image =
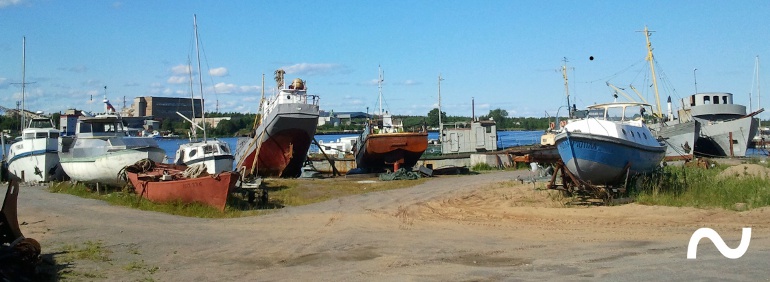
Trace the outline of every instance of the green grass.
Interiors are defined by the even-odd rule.
[[[62,248],[64,253],[63,261],[67,262],[71,262],[75,260],[105,261],[110,261],[109,255],[113,252],[103,246],[103,242],[99,241],[87,241],[79,245],[74,244],[70,244],[66,245]]]
[[[160,203],[154,203],[139,197],[129,188],[119,189],[102,187],[98,192],[92,187],[81,184],[75,184],[68,182],[50,183],[49,192],[69,194],[85,198],[101,200],[113,205],[124,206],[138,209],[191,217],[212,218],[231,218],[266,214],[287,206],[300,206],[324,201],[345,196],[387,190],[404,188],[424,183],[428,179],[385,181],[375,181],[371,183],[358,183],[358,181],[371,179],[332,178],[334,179],[266,179],[264,183],[269,196],[268,203],[258,205],[248,202],[247,194],[234,193],[229,196],[224,213],[217,209],[203,204],[178,202]]]
[[[736,210],[736,203],[745,203],[747,209],[759,208],[770,205],[770,180],[746,175],[721,178],[717,177],[725,168],[718,166],[711,169],[704,169],[692,167],[666,167],[662,173],[638,179],[635,194],[636,202],[641,204],[704,208],[722,208],[730,210]]]

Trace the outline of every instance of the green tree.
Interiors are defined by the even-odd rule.
[[[433,127],[438,127],[439,125],[439,109],[437,108],[433,108],[427,115],[427,120],[428,126]],[[445,123],[449,120],[447,120],[446,112],[441,111],[441,120],[444,124]]]
[[[490,111],[488,115],[480,117],[482,118],[480,119],[493,119],[496,123],[498,128],[506,128],[511,127],[511,124],[509,124],[508,117],[508,112],[505,110],[498,108],[497,109],[491,110]]]

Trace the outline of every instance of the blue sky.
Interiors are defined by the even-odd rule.
[[[306,80],[311,94],[319,95],[322,110],[375,112],[378,94],[377,81],[379,65],[385,73],[383,88],[385,109],[395,114],[424,115],[437,105],[438,77],[441,73],[442,110],[449,115],[471,116],[471,97],[475,99],[477,116],[498,108],[508,111],[510,116],[553,116],[565,101],[563,81],[560,70],[564,56],[568,60],[570,91],[578,107],[612,100],[612,90],[604,84],[608,81],[627,90],[630,83],[651,99],[644,35],[640,32],[646,24],[654,32],[651,38],[660,73],[666,77],[660,92],[676,99],[693,93],[696,76],[698,91],[734,92],[736,102],[748,105],[750,92],[756,107],[755,57],[770,65],[770,1],[322,1],[118,1],[0,0],[0,105],[14,109],[21,93],[22,59],[22,37],[26,36],[27,82],[27,109],[57,112],[72,108],[97,111],[106,85],[108,98],[120,109],[124,96],[130,104],[136,96],[190,97],[186,71],[188,56],[194,56],[193,14],[197,14],[202,53],[206,107],[211,112],[218,102],[220,112],[256,112],[264,72],[267,94],[274,92],[273,72],[280,67],[287,71],[287,81],[298,77]],[[760,81],[770,94],[770,81],[760,65]],[[770,95],[761,103],[770,108]]]

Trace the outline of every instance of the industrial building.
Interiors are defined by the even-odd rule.
[[[174,119],[182,119],[177,113],[178,112],[188,118],[193,117],[193,110],[191,104],[192,100],[195,106],[195,110],[194,117],[198,118],[202,117],[202,99],[194,98],[196,99],[186,98],[144,96],[135,98],[132,107],[133,111],[132,116],[139,117],[152,116],[155,120]]]

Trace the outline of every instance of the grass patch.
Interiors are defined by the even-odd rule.
[[[131,188],[116,189],[103,187],[97,192],[95,188],[82,184],[74,184],[70,182],[52,182],[49,187],[50,192],[69,194],[85,198],[101,200],[113,205],[124,206],[138,209],[191,217],[210,218],[226,218],[250,216],[265,214],[287,206],[300,206],[324,201],[345,196],[380,191],[404,188],[424,183],[428,179],[384,181],[366,179],[336,178],[326,179],[267,179],[263,181],[269,196],[268,203],[260,205],[249,203],[246,194],[234,193],[229,196],[225,212],[221,212],[215,208],[200,204],[194,203],[171,202],[167,203],[153,203],[136,195]],[[367,183],[358,183],[364,179]]]
[[[748,175],[731,175],[727,177],[717,177],[725,168],[720,166],[710,169],[704,169],[692,167],[674,167],[668,166],[661,173],[640,178],[637,182],[635,194],[636,202],[641,204],[704,208],[722,208],[730,210],[751,209],[770,205],[770,179]]]
[[[73,244],[64,245],[63,250],[64,254],[63,261],[67,262],[71,262],[77,260],[87,260],[100,262],[104,262],[112,260],[108,256],[113,252],[103,247],[103,242],[99,241],[87,241],[79,245]]]

